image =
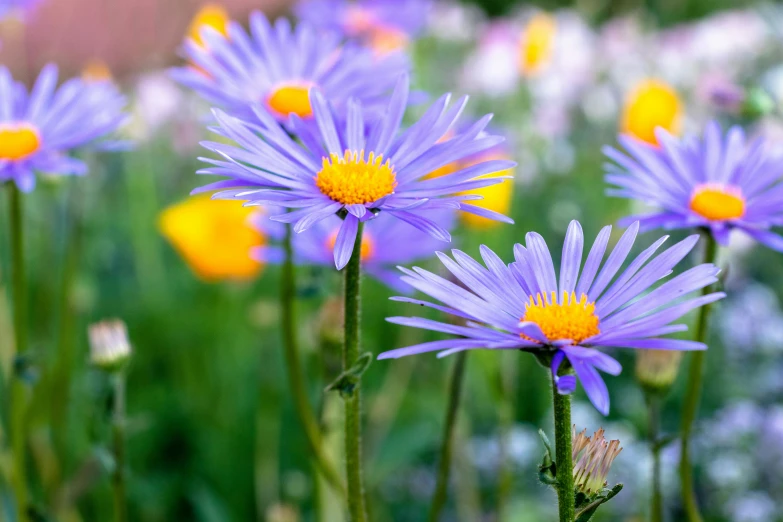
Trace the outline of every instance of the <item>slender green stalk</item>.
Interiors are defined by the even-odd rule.
[[[652,490],[650,512],[650,522],[663,522],[663,499],[661,483],[661,445],[659,444],[661,411],[660,398],[649,394],[647,398],[648,412],[648,437],[650,443],[653,463],[652,484]]]
[[[499,364],[497,378],[499,385],[500,403],[498,407],[500,432],[499,443],[500,465],[498,484],[497,502],[498,522],[505,522],[508,517],[508,505],[513,487],[513,470],[512,461],[509,455],[511,434],[514,423],[514,405],[513,396],[516,365],[508,356],[517,356],[513,353],[502,352],[497,355]]]
[[[74,338],[74,327],[75,319],[71,299],[73,284],[78,270],[82,244],[82,198],[77,194],[78,188],[74,186],[71,192],[71,200],[68,206],[68,221],[65,242],[66,251],[61,283],[59,309],[59,327],[55,367],[53,377],[50,412],[52,425],[52,435],[61,465],[67,470],[67,417],[70,389],[70,383],[75,347]]]
[[[26,278],[24,256],[24,240],[22,194],[13,182],[7,182],[9,192],[10,226],[14,315],[14,329],[16,353],[17,358],[25,356],[28,344]],[[27,412],[30,400],[29,389],[20,376],[12,374],[11,396],[10,434],[13,457],[13,468],[12,485],[16,501],[17,517],[18,522],[27,522],[28,493],[26,461],[26,444]]]
[[[348,505],[351,522],[366,522],[367,516],[362,466],[361,429],[361,377],[357,375],[355,386],[352,391],[343,393],[345,408],[345,454],[348,491]],[[363,231],[363,223],[359,223],[357,234],[351,258],[345,269],[345,310],[343,364],[343,371],[348,372],[359,359],[360,345],[361,248]]]
[[[115,522],[127,522],[126,465],[125,431],[126,421],[126,377],[124,371],[121,370],[112,375],[112,381],[114,396],[112,422],[112,442],[115,467],[112,478],[113,500]]]
[[[571,396],[558,393],[556,385],[553,380],[552,387],[553,393],[556,465],[556,488],[558,497],[559,515],[559,522],[573,522],[575,515],[575,499],[573,475],[572,446]]]
[[[302,368],[298,346],[295,304],[296,296],[295,268],[293,263],[292,226],[288,224],[284,241],[285,258],[282,270],[281,302],[282,308],[282,325],[284,341],[284,352],[289,384],[296,411],[303,428],[315,465],[329,483],[343,498],[347,494],[339,474],[324,452],[322,439],[317,419],[308,399],[306,388],[302,375]]]
[[[701,522],[702,518],[699,509],[694,486],[693,475],[690,453],[690,442],[693,425],[697,416],[702,390],[705,359],[706,351],[697,351],[692,353],[684,402],[681,421],[681,454],[679,466],[679,471],[681,483],[681,493],[688,521],[693,522]],[[711,308],[710,304],[700,307],[696,331],[696,341],[706,342],[709,315]],[[707,263],[715,262],[717,254],[717,243],[711,234],[707,233],[704,260]],[[703,288],[702,296],[712,292],[712,286]]]
[[[439,457],[439,465],[435,490],[432,500],[428,520],[432,522],[437,522],[447,499],[448,486],[455,436],[456,423],[462,392],[467,356],[467,352],[463,351],[456,354],[456,360],[450,380],[448,401]]]

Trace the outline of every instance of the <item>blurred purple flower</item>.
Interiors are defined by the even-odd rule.
[[[330,101],[344,110],[348,98],[357,98],[366,110],[383,105],[400,75],[408,71],[410,62],[401,52],[379,58],[361,45],[345,42],[338,33],[319,33],[305,23],[292,29],[289,21],[281,17],[272,25],[262,13],[254,12],[250,18],[250,35],[238,22],[230,22],[226,36],[207,25],[201,31],[202,44],[191,39],[184,44],[184,55],[193,65],[174,68],[171,73],[175,80],[195,91],[210,103],[236,116],[253,119],[253,106],[261,105],[284,124],[292,113],[304,119],[313,119],[313,110],[307,94],[312,87],[319,88]]]
[[[366,273],[393,289],[405,293],[410,293],[412,289],[401,281],[395,267],[400,264],[406,264],[432,256],[442,243],[428,234],[404,222],[381,215],[368,223],[364,230],[361,249],[362,267]],[[294,236],[293,245],[295,262],[302,264],[333,266],[336,240],[342,221],[335,215],[315,224],[308,233]],[[284,258],[284,251],[277,245],[265,245],[254,250],[253,257],[262,262],[280,263]],[[281,239],[284,232],[281,224],[271,221],[261,213],[254,221],[255,225],[269,237],[275,239]],[[450,230],[454,223],[454,211],[449,210],[440,212],[432,219],[445,230]],[[270,213],[270,209],[264,209],[266,213]]]
[[[625,218],[620,224],[640,221],[643,230],[662,228],[666,230],[699,227],[707,228],[721,245],[728,245],[730,231],[736,228],[769,247],[783,252],[783,238],[771,231],[771,227],[783,225],[783,183],[780,178],[783,167],[783,156],[773,155],[765,149],[765,141],[758,139],[747,143],[744,131],[738,126],[733,127],[724,135],[719,125],[713,121],[707,126],[701,140],[693,135],[678,139],[659,127],[655,133],[661,147],[646,144],[627,136],[620,136],[618,140],[625,150],[625,154],[612,147],[604,147],[604,153],[614,162],[607,166],[606,182],[614,186],[607,191],[609,195],[638,200],[660,207],[660,211],[640,216],[636,215]]]
[[[23,84],[15,81],[6,67],[0,67],[0,113],[0,183],[13,180],[22,192],[32,191],[36,183],[36,173],[60,175],[82,175],[87,173],[88,167],[84,162],[68,155],[73,149],[87,145],[115,131],[127,119],[123,110],[127,102],[111,81],[91,82],[76,78],[69,80],[57,88],[58,72],[56,65],[48,65],[42,70],[33,88],[29,93]],[[119,142],[102,142],[101,147],[108,148],[115,146]]]
[[[682,300],[685,296],[716,282],[719,269],[711,264],[699,265],[671,279],[644,295],[655,283],[667,275],[690,251],[699,239],[695,234],[653,257],[666,238],[661,238],[643,252],[616,278],[634,243],[639,226],[635,223],[624,234],[599,272],[611,231],[610,226],[603,228],[591,249],[580,276],[584,239],[580,224],[572,220],[565,238],[559,280],[548,248],[543,238],[534,232],[526,235],[526,247],[518,244],[514,247],[515,262],[506,266],[494,252],[482,245],[481,252],[486,268],[459,250],[452,250],[453,258],[437,253],[443,264],[465,288],[420,268],[404,269],[403,281],[442,302],[445,306],[407,298],[395,299],[431,307],[466,320],[466,327],[415,317],[390,317],[392,323],[457,335],[462,337],[425,343],[381,353],[380,360],[440,350],[439,357],[470,349],[517,349],[550,356],[553,377],[560,393],[572,393],[577,383],[572,375],[559,376],[558,371],[566,361],[575,371],[593,405],[604,415],[609,411],[609,393],[598,371],[618,375],[622,368],[616,360],[594,348],[619,347],[679,350],[698,350],[707,348],[703,343],[660,336],[688,330],[684,324],[669,324],[691,310],[722,298],[726,294],[718,293]]]
[[[0,0],[0,18],[7,16],[16,14],[23,15],[33,9],[41,0]]]
[[[434,179],[422,179],[432,172],[503,142],[503,137],[480,135],[492,117],[487,115],[465,130],[445,139],[467,103],[464,97],[448,108],[450,95],[443,95],[415,124],[401,132],[402,119],[408,102],[409,80],[404,75],[399,80],[382,118],[374,121],[359,102],[349,100],[346,112],[337,112],[320,91],[313,89],[309,93],[318,130],[294,115],[291,119],[295,140],[261,106],[255,109],[256,119],[250,122],[243,121],[216,110],[214,114],[219,124],[215,131],[239,145],[209,142],[205,146],[225,160],[206,159],[212,166],[199,172],[229,177],[201,188],[196,192],[224,189],[217,198],[248,200],[250,205],[277,206],[294,210],[270,218],[293,225],[296,233],[304,232],[320,221],[337,214],[344,218],[336,239],[334,254],[336,268],[342,269],[350,258],[360,222],[368,221],[381,212],[406,222],[441,241],[450,242],[451,234],[432,219],[434,210],[457,209],[499,221],[514,222],[501,214],[466,203],[482,198],[478,195],[464,195],[466,191],[502,183],[508,176],[477,180],[481,176],[514,167],[515,162],[503,160],[485,161]]]
[[[337,31],[349,37],[359,38],[378,51],[390,50],[383,45],[385,36],[387,42],[396,38],[401,44],[421,33],[427,23],[432,4],[430,0],[301,0],[294,9],[299,18],[318,28]]]

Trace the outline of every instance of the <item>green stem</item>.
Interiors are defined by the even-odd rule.
[[[345,413],[345,453],[348,490],[348,504],[351,522],[366,522],[367,518],[362,468],[361,429],[361,384],[359,375],[353,391],[344,393]],[[359,356],[360,338],[361,249],[363,230],[363,223],[359,223],[357,234],[351,258],[345,269],[345,310],[343,364],[343,371],[347,372],[354,366]]]
[[[661,408],[660,403],[660,398],[651,395],[647,397],[648,411],[648,434],[651,450],[653,463],[652,482],[652,489],[650,512],[650,522],[663,522],[663,499],[661,483],[661,445],[659,444]]]
[[[125,401],[126,380],[124,372],[120,369],[112,377],[113,390],[114,394],[112,424],[113,452],[115,467],[112,479],[113,499],[115,522],[127,522],[126,469],[125,427],[126,423]]]
[[[513,353],[502,352],[498,354],[499,358],[498,377],[500,398],[499,411],[500,436],[499,443],[500,465],[498,484],[498,495],[497,500],[498,522],[504,522],[508,517],[508,503],[512,492],[514,479],[512,461],[509,455],[511,434],[514,423],[514,403],[513,399],[515,374],[515,364],[507,355],[518,355]]]
[[[295,303],[296,295],[295,269],[293,259],[292,234],[292,226],[288,225],[286,229],[286,233],[284,241],[285,258],[282,270],[281,302],[282,308],[282,325],[284,341],[284,351],[289,384],[296,411],[304,430],[307,442],[312,454],[315,464],[329,484],[345,499],[346,492],[340,476],[325,454],[319,426],[314,412],[309,402],[305,385],[302,375],[302,369],[298,346]]]
[[[467,356],[467,352],[463,351],[456,354],[456,360],[450,380],[446,417],[444,425],[439,458],[439,465],[435,490],[432,500],[428,518],[429,522],[437,522],[447,499],[448,487],[455,435],[456,422],[462,391]]]
[[[54,444],[64,470],[68,470],[67,455],[67,418],[70,390],[70,381],[74,355],[74,311],[71,305],[71,294],[78,269],[82,243],[82,199],[76,191],[80,188],[72,187],[71,200],[68,206],[68,222],[65,245],[66,251],[61,283],[59,309],[59,327],[56,360],[53,377],[50,411]]]
[[[556,488],[558,497],[559,515],[559,522],[573,522],[575,515],[575,500],[573,474],[572,447],[571,396],[558,393],[556,385],[553,380],[552,385],[553,394],[554,416],[556,467]]]
[[[694,422],[697,416],[702,390],[705,359],[705,351],[696,351],[691,356],[687,386],[682,413],[681,426],[681,454],[679,468],[681,484],[681,491],[688,522],[701,522],[702,518],[699,509],[694,486],[693,473],[690,454],[690,441]],[[711,305],[705,305],[700,308],[696,331],[696,341],[705,342],[708,330],[708,322]],[[704,260],[705,264],[715,262],[717,254],[717,243],[711,234],[707,233]],[[713,286],[702,289],[702,296],[713,291]]]
[[[22,194],[13,182],[7,182],[10,196],[10,227],[14,313],[14,330],[17,361],[26,355],[28,342],[26,281],[24,255],[23,215]],[[10,434],[13,457],[13,471],[12,484],[16,500],[17,518],[18,522],[25,522],[29,519],[27,513],[28,499],[26,460],[26,435],[27,411],[30,400],[29,389],[18,373],[19,369],[16,365],[12,375],[11,396]]]

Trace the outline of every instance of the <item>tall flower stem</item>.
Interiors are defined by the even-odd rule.
[[[112,478],[113,502],[115,518],[115,522],[127,522],[126,467],[126,456],[125,437],[126,415],[126,376],[122,369],[111,375],[113,391],[112,436],[112,445],[115,467]]]
[[[552,387],[553,393],[556,469],[556,489],[558,498],[559,522],[573,522],[575,515],[575,500],[573,474],[571,404],[571,395],[564,395],[559,393],[553,380]]]
[[[26,355],[28,342],[26,278],[25,272],[24,249],[23,214],[22,194],[13,182],[8,182],[10,219],[10,231],[11,247],[15,345],[17,359]],[[26,463],[26,437],[27,412],[30,399],[28,387],[17,373],[19,367],[15,364],[15,368],[11,383],[10,426],[11,447],[13,455],[13,468],[12,485],[16,501],[17,521],[24,522],[28,520],[27,512],[28,498]]]
[[[296,317],[296,293],[295,270],[293,259],[292,234],[292,225],[287,225],[284,241],[285,258],[282,270],[281,301],[282,311],[282,321],[284,352],[289,384],[296,412],[303,427],[307,442],[311,451],[315,465],[334,489],[344,498],[346,494],[341,478],[335,467],[329,460],[323,448],[323,443],[318,422],[308,398],[304,381],[298,345]]]
[[[458,352],[450,381],[448,401],[439,457],[439,465],[436,485],[428,518],[429,522],[437,522],[446,502],[455,435],[456,422],[461,398],[467,357],[467,352]]]
[[[345,455],[348,492],[348,504],[351,522],[366,522],[367,518],[363,480],[362,463],[361,432],[361,376],[357,376],[352,390],[343,393],[345,408]],[[363,224],[360,221],[351,258],[345,269],[345,285],[344,289],[345,305],[343,363],[343,370],[346,374],[353,368],[359,357],[360,345],[360,304],[361,282],[361,249],[363,230]]]
[[[681,485],[681,493],[687,516],[689,522],[701,522],[702,518],[699,509],[694,486],[690,450],[690,445],[693,425],[697,416],[703,384],[705,357],[706,351],[694,351],[691,356],[687,386],[682,413],[681,424],[681,454],[679,466],[679,470]],[[705,305],[700,308],[696,332],[696,340],[700,342],[706,342],[708,330],[708,322],[711,305]],[[704,263],[714,263],[717,255],[717,243],[711,234],[706,233],[706,242],[704,258]],[[702,289],[702,296],[714,291],[712,286]]]
[[[498,359],[499,364],[497,377],[498,383],[500,404],[498,405],[500,434],[499,441],[500,466],[498,482],[497,502],[498,522],[505,522],[508,517],[508,506],[513,487],[513,464],[509,454],[515,413],[513,396],[516,367],[515,363],[516,359],[505,357],[517,355],[513,353],[501,352]]]
[[[652,395],[648,395],[647,399],[648,413],[648,436],[650,444],[653,463],[652,478],[652,490],[650,510],[650,522],[663,522],[663,499],[661,483],[661,446],[659,442],[660,430],[661,402],[659,397]]]

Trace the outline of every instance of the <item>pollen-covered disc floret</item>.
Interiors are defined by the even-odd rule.
[[[535,323],[549,340],[571,339],[575,344],[600,333],[599,326],[599,319],[595,313],[595,303],[589,302],[587,296],[583,294],[578,300],[574,291],[570,294],[563,293],[562,298],[558,301],[556,292],[543,296],[540,293],[530,297],[530,301],[526,306],[526,312],[522,320]]]
[[[587,430],[577,433],[573,426],[572,447],[573,473],[575,489],[589,496],[602,490],[607,484],[606,480],[613,461],[622,450],[619,440],[606,441],[603,428],[596,431],[592,437],[586,435]]]
[[[385,196],[393,194],[396,186],[396,176],[389,160],[384,163],[382,155],[376,156],[371,152],[365,161],[364,151],[347,151],[342,158],[336,154],[331,154],[329,158],[323,158],[321,170],[317,173],[316,184],[322,193],[337,202],[347,205],[372,203]]]
[[[729,185],[725,185],[713,183],[708,183],[696,187],[693,192],[689,206],[692,211],[709,220],[715,221],[737,219],[743,217],[746,211],[746,203],[740,188]]]

